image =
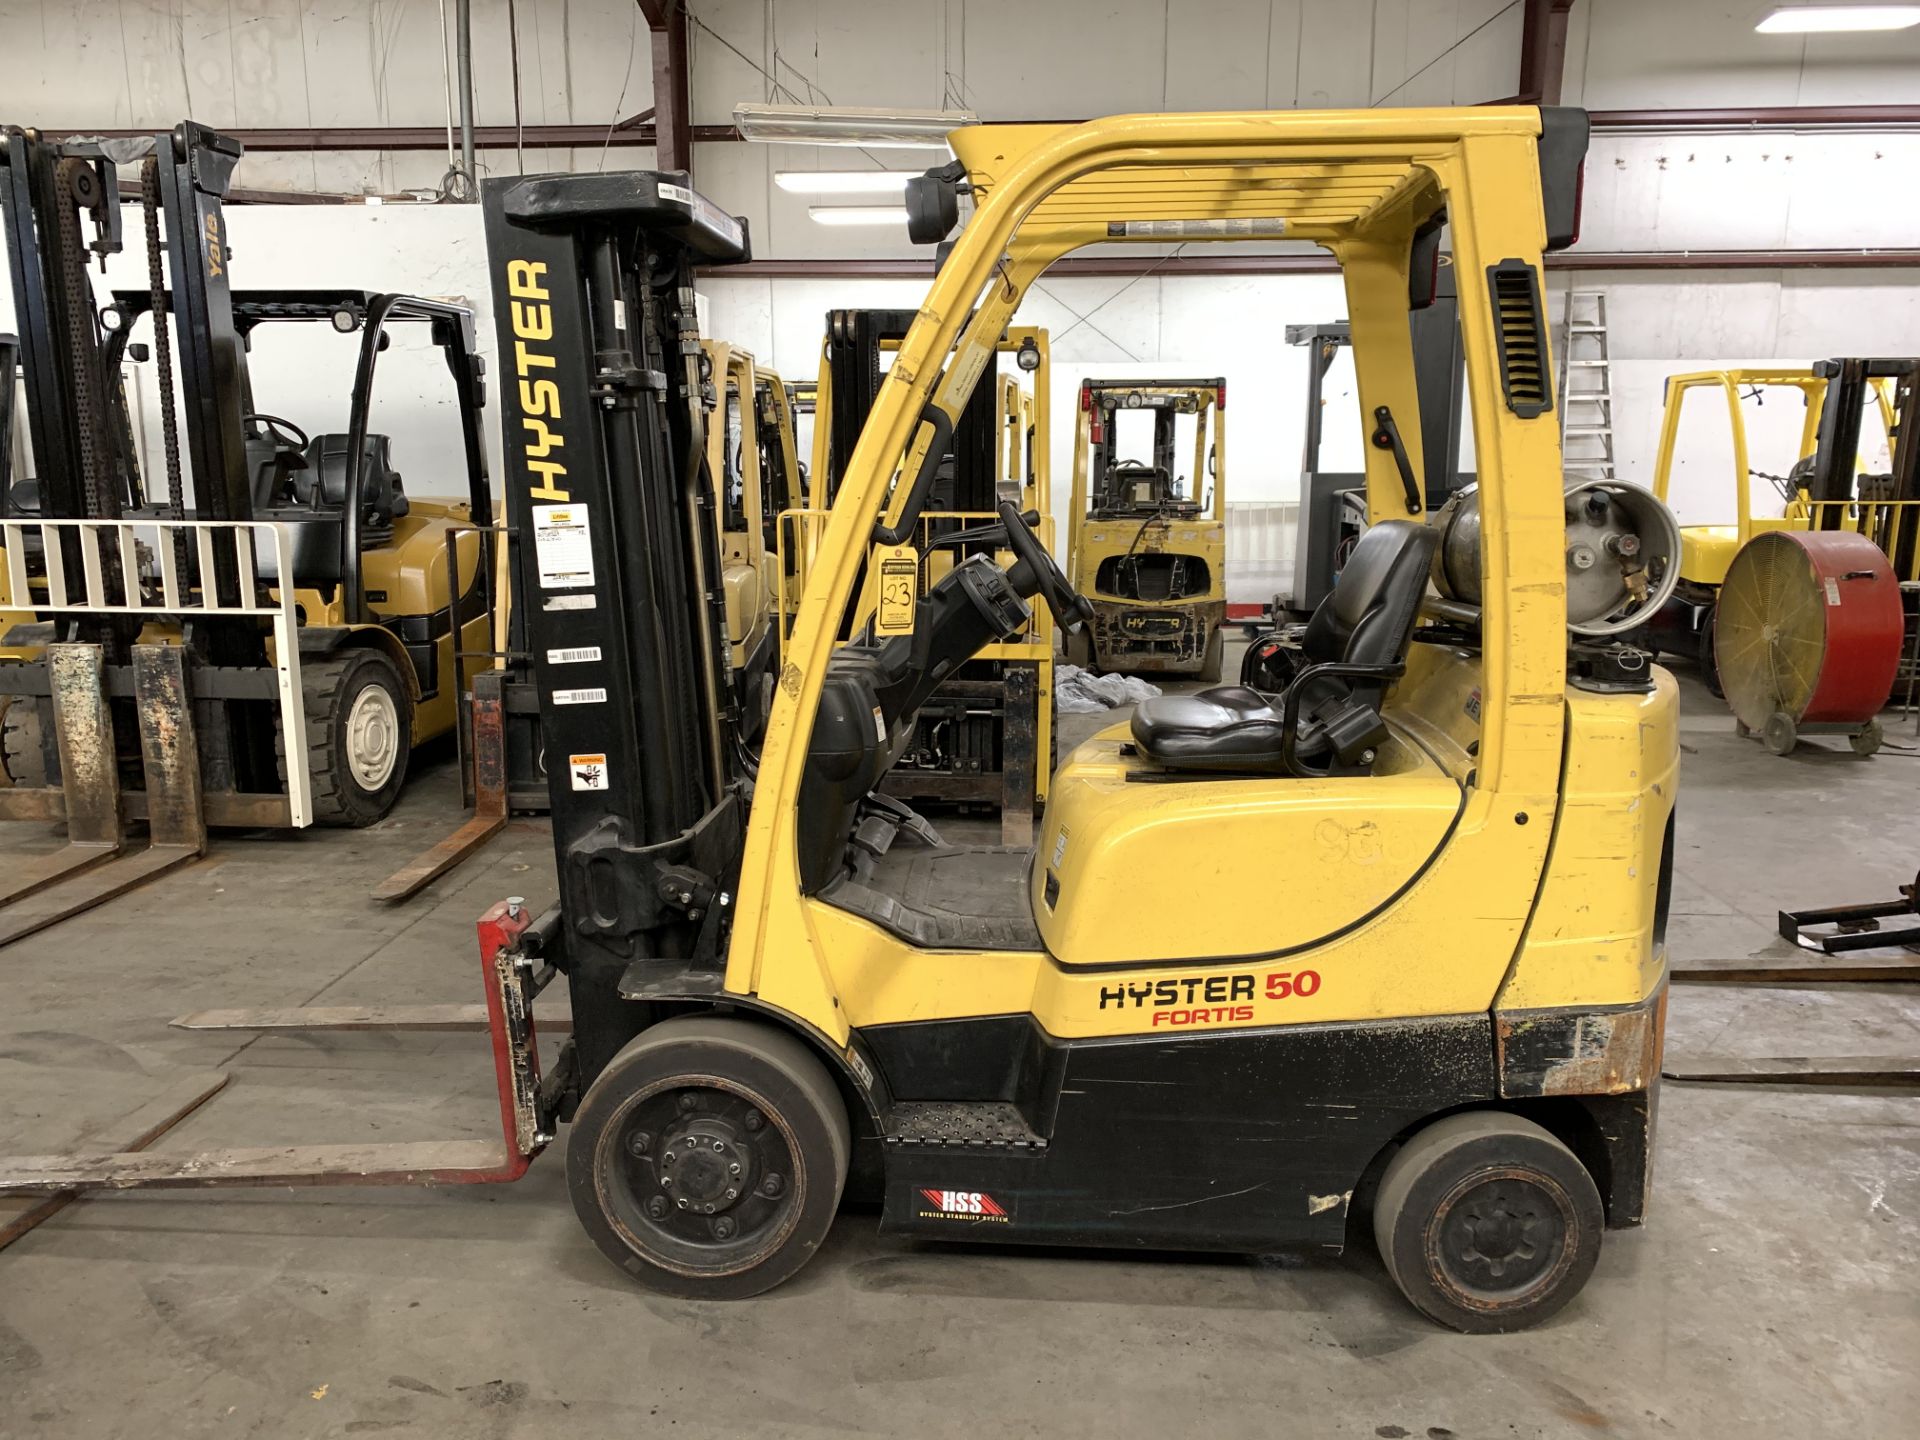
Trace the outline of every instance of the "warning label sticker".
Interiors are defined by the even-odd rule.
[[[569,756],[569,766],[572,789],[576,791],[605,791],[608,787],[607,760],[605,754],[574,754]]]
[[[575,504],[533,506],[533,531],[539,583],[544,588],[587,588],[595,584],[587,505]]]

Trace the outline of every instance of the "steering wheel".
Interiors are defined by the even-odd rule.
[[[1027,522],[1016,504],[1003,499],[998,506],[998,511],[1016,562],[1007,575],[1014,588],[1023,597],[1041,595],[1058,623],[1064,630],[1075,631],[1092,621],[1092,605],[1075,591],[1053,557]]]
[[[243,423],[262,423],[270,436],[279,446],[288,447],[289,439],[297,439],[298,444],[289,447],[304,451],[309,447],[310,439],[303,429],[285,418],[265,413],[254,413],[243,416]]]

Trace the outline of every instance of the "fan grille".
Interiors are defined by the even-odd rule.
[[[1719,597],[1715,641],[1716,664],[1729,706],[1741,723],[1758,730],[1774,712],[1783,712],[1797,720],[1804,715],[1817,688],[1827,649],[1826,600],[1822,581],[1806,551],[1783,536],[1762,534],[1743,547],[1730,567]]]

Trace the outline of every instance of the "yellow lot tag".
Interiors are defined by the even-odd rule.
[[[879,570],[880,590],[876,628],[877,634],[887,636],[911,633],[916,615],[919,584],[919,558],[913,546],[877,547],[875,554]]]

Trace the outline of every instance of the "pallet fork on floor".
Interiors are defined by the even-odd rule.
[[[533,1009],[534,998],[554,976],[537,958],[557,921],[557,911],[534,922],[519,902],[510,900],[493,906],[479,921],[480,950],[486,986],[485,1011],[499,1101],[501,1136],[494,1140],[431,1140],[354,1144],[311,1144],[155,1152],[133,1145],[120,1149],[0,1157],[0,1192],[70,1197],[96,1190],[355,1185],[423,1185],[501,1183],[517,1180],[551,1139],[556,1118],[543,1092]],[[441,1026],[407,1023],[407,1009],[384,1010],[380,1023],[303,1028],[436,1029]],[[418,1007],[429,1011],[462,1007]]]

